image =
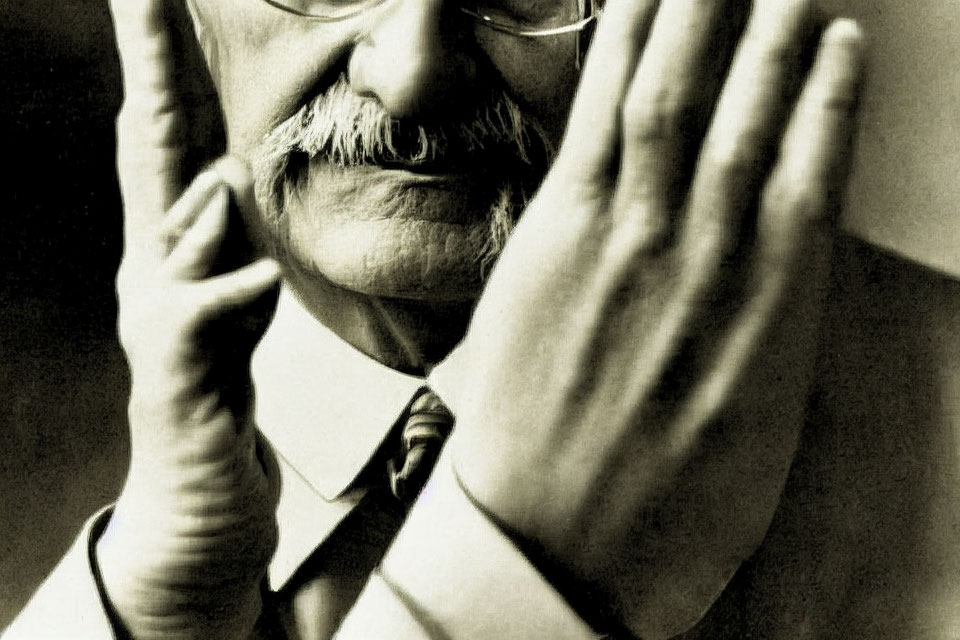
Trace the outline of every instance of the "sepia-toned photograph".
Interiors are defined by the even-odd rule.
[[[8,640],[960,640],[960,4],[948,0],[130,0],[34,0],[0,3],[0,137],[8,148],[0,182],[0,636]]]

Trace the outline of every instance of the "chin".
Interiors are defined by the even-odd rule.
[[[346,171],[314,167],[306,180],[285,195],[282,213],[273,224],[279,257],[303,276],[320,278],[338,287],[369,296],[430,302],[475,301],[522,205],[521,189],[501,180],[493,180],[483,173],[438,174],[430,175],[400,170],[359,168]]]
[[[350,221],[317,229],[311,225],[309,233],[303,233],[296,223],[290,225],[291,238],[284,257],[302,274],[319,276],[337,286],[354,292],[372,296],[438,302],[476,299],[482,289],[485,271],[482,258],[487,236],[487,224],[462,225],[412,220]]]

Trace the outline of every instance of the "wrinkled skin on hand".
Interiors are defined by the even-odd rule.
[[[243,638],[252,630],[261,609],[260,587],[276,543],[275,511],[279,488],[275,462],[261,442],[252,420],[253,401],[249,367],[251,353],[266,327],[275,305],[279,267],[272,259],[257,260],[239,215],[254,206],[250,174],[241,162],[227,157],[186,184],[219,131],[212,89],[203,83],[206,74],[192,41],[182,2],[162,0],[118,0],[112,4],[123,67],[126,98],[118,120],[118,164],[125,209],[125,251],[117,279],[120,339],[130,366],[132,383],[129,411],[131,462],[127,480],[96,552],[106,592],[126,631],[136,638]]]
[[[459,422],[452,440],[456,469],[467,492],[511,533],[569,598],[607,607],[607,614],[643,638],[666,638],[689,627],[703,614],[740,564],[758,546],[773,516],[802,424],[837,210],[847,174],[863,68],[860,30],[850,21],[823,22],[809,0],[707,1],[610,1],[598,28],[558,160],[511,238],[477,306],[467,337],[453,357],[462,385],[449,399]],[[735,52],[730,30],[746,23]]]

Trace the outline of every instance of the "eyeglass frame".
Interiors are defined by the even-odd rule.
[[[593,31],[592,27],[594,22],[599,19],[602,10],[598,5],[603,0],[578,0],[580,20],[565,26],[542,30],[530,30],[516,29],[496,23],[487,17],[479,13],[463,7],[458,7],[462,13],[471,17],[477,24],[497,32],[517,37],[530,38],[550,37],[570,33],[580,33],[577,42],[577,68],[580,68]],[[266,4],[282,11],[310,20],[327,23],[344,21],[355,17],[374,7],[361,8],[352,13],[336,17],[327,17],[310,14],[285,5],[278,0],[261,0]],[[380,0],[381,4],[388,0]]]

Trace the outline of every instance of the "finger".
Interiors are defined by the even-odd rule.
[[[864,36],[854,21],[837,20],[827,28],[810,75],[800,97],[783,140],[781,156],[763,196],[758,229],[760,258],[755,263],[748,288],[752,295],[738,312],[724,346],[718,353],[713,368],[718,374],[709,388],[702,389],[692,409],[704,416],[714,413],[735,384],[742,384],[745,372],[778,370],[791,377],[803,373],[812,362],[808,346],[814,342],[828,272],[832,235],[831,230],[850,168],[858,109],[865,75]],[[780,360],[775,366],[764,368],[758,360]],[[803,390],[803,382],[796,385],[779,385],[784,389]],[[787,411],[787,404],[779,403],[776,410]],[[779,349],[769,349],[765,344],[780,344]],[[783,366],[783,358],[791,360],[786,370]],[[804,268],[795,268],[799,260]]]
[[[126,251],[150,250],[153,239],[152,234],[167,209],[177,200],[185,186],[209,153],[218,151],[222,145],[222,127],[214,91],[182,0],[112,0],[111,5],[124,80],[125,98],[118,119],[118,168],[125,208]]]
[[[685,223],[684,234],[696,255],[705,260],[716,260],[724,257],[740,244],[743,214],[754,205],[761,183],[766,177],[786,120],[793,102],[810,37],[815,34],[816,18],[813,0],[757,0],[722,92],[699,159],[689,201],[689,216]]]
[[[231,205],[230,216],[223,254],[216,270],[219,274],[231,271],[249,263],[256,256],[270,254],[271,245],[271,236],[256,201],[252,172],[245,162],[234,156],[224,156],[215,163],[213,168],[225,183],[231,188]]]
[[[758,230],[759,248],[764,256],[762,269],[792,263],[791,255],[803,250],[803,239],[812,234],[830,235],[839,211],[852,160],[857,118],[865,75],[864,38],[857,23],[847,20],[836,20],[824,32],[816,59],[784,135],[778,160],[762,199]]]
[[[168,240],[179,238],[195,221],[206,203],[218,188],[224,184],[217,172],[208,170],[201,173],[167,213],[162,221],[159,236],[160,244],[166,244]]]
[[[757,230],[756,260],[752,267],[747,286],[750,296],[732,326],[736,328],[724,357],[730,361],[742,360],[761,344],[761,336],[773,330],[788,333],[787,344],[805,340],[802,334],[816,327],[809,319],[818,317],[827,274],[833,235],[832,229],[850,167],[857,116],[865,73],[863,36],[855,22],[840,20],[831,24],[825,31],[814,63],[783,138],[780,156],[761,199]]]
[[[189,0],[111,0],[110,5],[117,40],[125,91],[124,114],[132,118],[146,118],[134,124],[149,125],[149,118],[164,115],[181,108],[192,114],[208,106],[217,106],[217,96],[195,33],[194,23],[186,5]],[[142,133],[150,133],[148,128]]]
[[[213,168],[223,181],[230,186],[249,241],[258,249],[263,249],[265,245],[262,236],[262,222],[255,196],[253,175],[248,165],[242,160],[234,156],[224,156],[215,163]]]
[[[698,150],[705,121],[712,111],[719,89],[719,78],[725,76],[728,62],[743,26],[749,3],[742,0],[677,0],[661,5],[624,104],[623,147],[621,167],[614,210],[625,213],[627,223],[636,223],[660,236],[669,229],[669,210],[679,208],[686,188],[676,188],[683,180],[683,174]]]
[[[196,285],[197,306],[201,318],[211,318],[237,309],[253,302],[277,283],[282,273],[279,263],[271,258],[261,258],[255,262],[230,273],[208,279]]]
[[[209,198],[203,205],[193,224],[186,229],[163,265],[174,278],[182,280],[198,280],[211,275],[227,229],[228,220],[229,192],[227,187],[221,184],[213,190]]]
[[[621,107],[660,0],[608,0],[589,50],[561,149],[554,166],[562,180],[575,180],[586,185],[610,179],[618,162],[621,122]]]

